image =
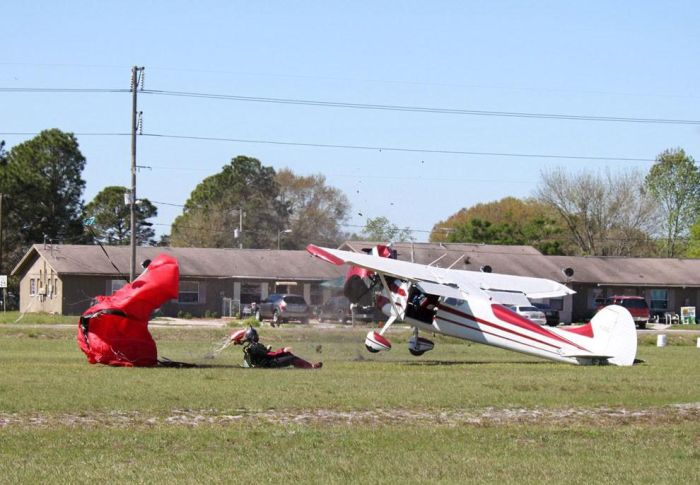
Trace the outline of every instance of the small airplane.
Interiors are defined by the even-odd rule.
[[[631,314],[621,306],[611,305],[598,312],[588,324],[575,327],[561,328],[545,328],[516,313],[499,302],[515,295],[527,298],[552,298],[575,294],[573,290],[552,280],[547,279],[441,268],[398,260],[395,250],[391,246],[379,245],[360,253],[331,249],[308,244],[307,252],[334,265],[350,265],[344,284],[344,293],[352,303],[374,301],[388,319],[380,331],[371,331],[366,335],[365,346],[371,352],[391,350],[391,342],[383,335],[396,320],[413,326],[413,334],[409,341],[409,352],[417,357],[433,349],[435,343],[419,335],[420,330],[441,334],[561,362],[579,365],[608,364],[628,366],[635,362],[637,343],[636,328]]]

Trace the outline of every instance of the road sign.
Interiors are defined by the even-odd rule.
[[[0,275],[0,288],[7,288],[7,275]]]

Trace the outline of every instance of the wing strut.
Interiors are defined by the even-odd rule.
[[[393,311],[384,325],[379,332],[373,331],[369,331],[366,337],[365,344],[368,351],[375,353],[384,350],[391,350],[391,343],[383,335],[388,329],[397,319],[402,314],[394,299],[393,294],[385,278],[384,274],[380,273],[377,273],[386,292]]]
[[[393,313],[382,328],[379,333],[379,335],[383,335],[388,329],[396,320],[401,313],[393,298],[391,290],[388,285],[386,281],[385,277],[382,273],[378,273],[383,286],[389,297],[389,300],[392,306]]]

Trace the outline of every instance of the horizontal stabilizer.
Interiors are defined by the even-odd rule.
[[[576,358],[585,359],[583,358],[594,359],[609,359],[615,357],[611,355],[596,355],[589,353],[564,353],[563,356],[565,357]]]

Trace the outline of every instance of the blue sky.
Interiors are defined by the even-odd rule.
[[[363,2],[282,2],[188,1],[52,2],[11,2],[3,7],[3,47],[0,51],[0,88],[128,88],[131,65],[145,66],[145,89],[357,103],[474,110],[648,118],[699,120],[700,3],[694,2],[595,1],[579,2]],[[665,148],[680,147],[700,159],[700,125],[599,122],[368,110],[160,96],[144,93],[139,96],[145,133],[301,143],[457,151],[652,159]],[[432,225],[462,208],[508,196],[525,197],[533,194],[542,170],[563,165],[571,169],[649,170],[650,161],[588,160],[324,148],[269,144],[139,137],[138,164],[153,167],[138,173],[138,196],[170,204],[183,204],[195,186],[239,154],[253,156],[277,169],[287,167],[299,174],[324,173],[329,184],[344,191],[353,205],[348,231],[358,231],[368,217],[385,216],[400,226],[414,228],[416,240],[425,240]],[[53,127],[77,133],[127,133],[130,129],[130,93],[24,93],[0,91],[0,136],[10,148],[32,136],[9,133],[34,133]],[[86,203],[106,185],[130,185],[130,137],[77,135],[86,159]],[[166,233],[181,208],[159,203],[158,233]]]

